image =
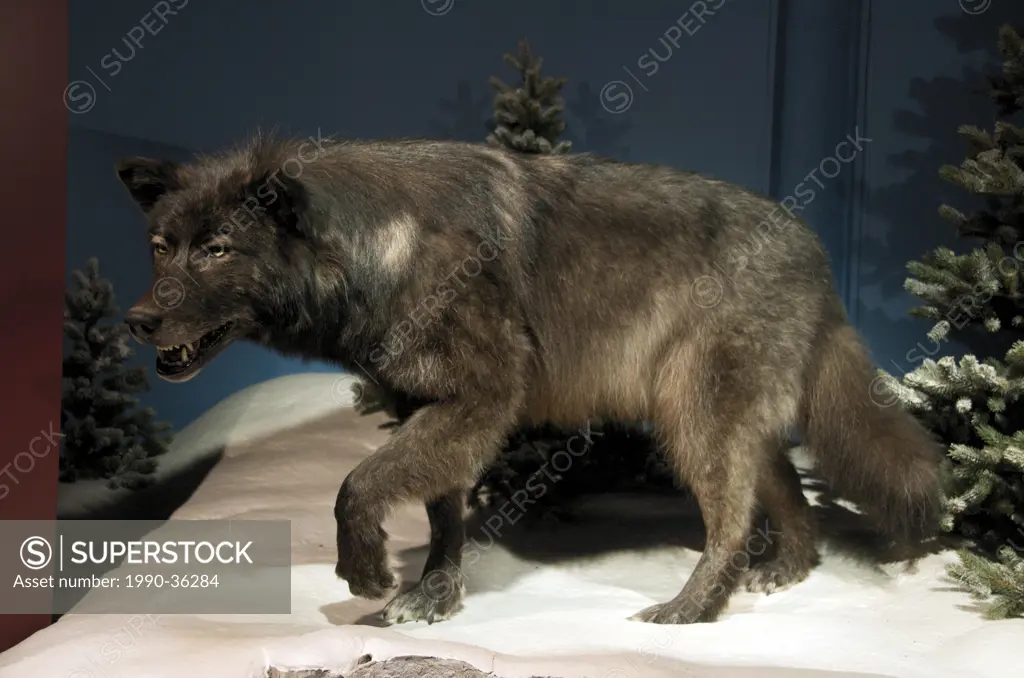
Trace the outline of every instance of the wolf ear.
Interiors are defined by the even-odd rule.
[[[247,184],[244,191],[244,199],[250,204],[256,203],[259,209],[282,230],[304,236],[311,236],[308,208],[309,199],[307,189],[297,179],[289,177],[279,170],[259,175]]]
[[[171,162],[139,157],[133,157],[120,160],[116,165],[116,172],[132,196],[144,212],[149,212],[158,200],[166,193],[181,188],[177,173],[177,165]]]

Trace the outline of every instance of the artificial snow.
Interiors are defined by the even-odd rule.
[[[801,584],[770,596],[739,591],[717,623],[663,627],[626,620],[634,612],[676,595],[699,557],[700,519],[684,501],[666,497],[593,497],[579,506],[579,523],[527,530],[515,518],[488,526],[473,520],[466,536],[475,541],[464,566],[468,579],[464,610],[450,621],[378,628],[382,601],[355,599],[333,573],[335,555],[333,505],[338,486],[348,472],[388,437],[384,415],[360,415],[351,410],[350,378],[331,374],[305,374],[276,379],[234,394],[177,435],[158,472],[165,481],[206,457],[219,460],[173,517],[184,519],[288,519],[293,527],[292,611],[290,615],[68,615],[0,656],[0,678],[178,678],[195,675],[234,678],[263,677],[272,666],[283,673],[321,667],[345,675],[366,662],[413,655],[458,660],[498,676],[551,676],[609,678],[673,676],[780,676],[1002,677],[1017,672],[1024,620],[985,621],[969,596],[956,590],[945,576],[944,565],[956,558],[951,552],[925,557],[912,572],[902,565],[876,566],[854,558],[837,546],[827,546],[822,564]],[[417,580],[425,558],[428,528],[422,506],[403,506],[386,523],[393,565],[408,585]],[[98,484],[63,487],[62,512],[82,515],[125,497]],[[822,518],[822,531],[843,530],[834,505]]]

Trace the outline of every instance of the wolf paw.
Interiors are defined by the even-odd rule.
[[[666,603],[657,604],[646,608],[631,616],[628,620],[660,624],[688,624],[707,620],[701,619],[703,610],[697,605],[687,605],[673,601]]]
[[[428,574],[411,590],[395,597],[383,610],[382,617],[387,624],[395,624],[416,621],[425,621],[429,624],[449,619],[462,609],[462,599],[464,588],[459,578],[444,570],[434,570]]]
[[[371,383],[367,383],[359,381],[350,386],[353,397],[353,407],[356,412],[362,415],[374,413],[385,409],[385,397],[383,391],[377,386]]]
[[[352,595],[369,599],[381,599],[396,587],[395,578],[388,565],[384,531],[379,527],[373,530],[363,530],[357,535],[343,524],[339,524],[338,533],[338,558],[335,570],[337,576],[348,582]]]
[[[769,594],[784,590],[802,581],[808,577],[813,565],[781,558],[771,560],[754,565],[744,573],[743,584],[748,591]]]
[[[344,563],[339,559],[336,569],[337,576],[348,583],[350,592],[354,596],[375,600],[383,598],[396,587],[395,577],[385,564],[372,563],[362,558],[355,563]]]

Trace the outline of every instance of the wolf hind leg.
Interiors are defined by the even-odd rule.
[[[813,514],[803,493],[798,472],[785,453],[786,441],[780,440],[775,446],[770,463],[766,464],[759,481],[757,495],[759,503],[768,516],[769,525],[757,526],[751,538],[754,556],[768,551],[770,556],[752,566],[745,575],[743,582],[747,590],[769,594],[783,590],[805,579],[820,561],[817,545],[817,532]]]
[[[751,382],[749,372],[742,369],[744,357],[735,347],[720,346],[704,352],[693,344],[672,349],[655,385],[653,417],[657,433],[680,480],[691,488],[699,504],[707,535],[704,551],[682,591],[670,601],[646,608],[630,618],[638,621],[671,624],[715,621],[750,564],[749,542],[757,500],[758,481],[766,459],[769,438],[763,420],[767,408],[759,406],[764,397]]]

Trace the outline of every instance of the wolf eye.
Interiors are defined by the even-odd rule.
[[[228,250],[227,247],[221,244],[216,244],[208,247],[207,249],[209,256],[213,257],[218,258],[225,256]]]
[[[161,243],[153,243],[153,250],[156,254],[160,255],[164,255],[168,253],[168,249],[166,245]]]

